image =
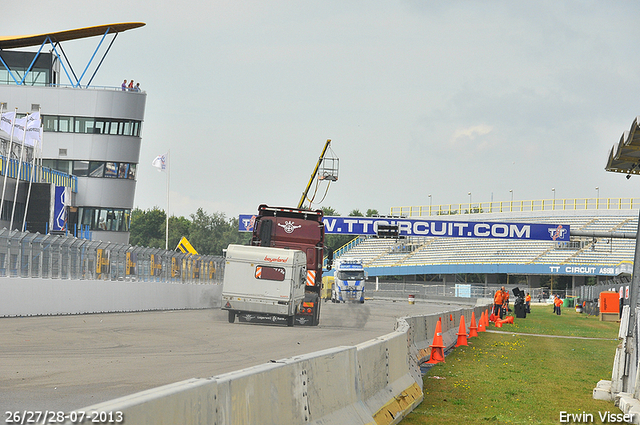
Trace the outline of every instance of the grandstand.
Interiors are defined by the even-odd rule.
[[[635,238],[626,239],[597,236],[572,236],[570,242],[436,237],[409,237],[394,239],[361,236],[337,253],[337,257],[362,258],[370,276],[476,273],[493,274],[598,276],[608,277],[631,273],[635,249]],[[638,224],[639,200],[594,200],[520,201],[507,206],[486,204],[463,205],[428,207],[412,207],[392,208],[392,213],[407,218],[425,218],[467,221],[532,223],[569,225],[572,232],[579,231],[600,235],[613,232],[618,233],[635,234]],[[471,211],[476,213],[451,215],[442,211]]]

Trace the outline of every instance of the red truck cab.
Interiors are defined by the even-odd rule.
[[[301,308],[296,317],[296,324],[314,326],[318,324],[320,311],[320,292],[322,285],[322,270],[324,254],[324,227],[322,210],[308,210],[284,207],[270,207],[266,205],[259,205],[253,228],[251,245],[298,250],[305,252],[307,261],[307,270],[305,298]]]

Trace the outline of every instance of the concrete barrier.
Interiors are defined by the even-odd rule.
[[[94,405],[88,408],[80,409],[77,418],[85,419],[66,423],[119,423],[145,425],[167,424],[180,424],[189,425],[212,424],[218,423],[217,383],[216,379],[191,379],[137,393],[133,395]],[[111,416],[105,420],[100,419],[101,414],[107,414]]]
[[[219,396],[220,424],[287,424],[318,423],[326,424],[369,423],[367,413],[359,403],[357,382],[356,353],[355,347],[338,347],[226,374],[217,377]]]
[[[219,306],[222,285],[156,282],[83,280],[66,280],[31,278],[1,278],[0,283],[0,317],[47,315],[145,311],[158,310],[193,309],[210,308]]]
[[[443,340],[447,348],[454,346],[460,315],[470,318],[472,310],[478,316],[487,306],[480,306],[473,308],[460,308],[445,314],[400,318],[397,323],[395,331],[353,347],[339,347],[277,361],[210,378],[184,381],[81,409],[85,412],[121,412],[126,424],[179,424],[198,425],[213,424],[220,425],[261,424],[371,425],[396,424],[423,400],[422,381],[419,364],[428,359],[428,347],[432,340],[437,320],[442,322]]]
[[[357,362],[361,392],[361,399],[376,424],[397,424],[406,414],[412,410],[423,400],[422,381],[417,363],[408,351],[407,333],[410,326],[404,322],[401,328],[392,333],[361,344],[357,346]]]

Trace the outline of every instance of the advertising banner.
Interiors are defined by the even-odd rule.
[[[69,188],[62,186],[54,186],[53,189],[54,194],[52,202],[53,206],[52,211],[53,209],[52,231],[62,231],[67,230],[67,207],[70,203],[70,192]]]
[[[465,221],[424,219],[382,218],[348,217],[324,217],[325,234],[376,235],[379,225],[385,225],[398,226],[399,236],[448,237],[510,239],[553,241],[570,241],[570,226],[559,224],[542,224],[503,222]],[[249,232],[253,231],[255,215],[239,215],[239,230]]]
[[[622,264],[615,266],[585,265],[569,264],[563,265],[506,263],[499,264],[486,263],[482,264],[444,264],[422,265],[408,265],[367,267],[369,277],[396,275],[435,274],[463,274],[467,273],[490,274],[546,275],[587,276],[616,276],[622,273],[629,273],[628,269]]]

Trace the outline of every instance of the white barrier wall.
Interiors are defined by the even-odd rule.
[[[219,425],[262,424],[370,425],[397,424],[423,400],[422,381],[419,364],[429,358],[429,348],[439,319],[442,324],[443,340],[448,349],[456,343],[460,315],[464,314],[468,329],[472,311],[478,319],[487,306],[472,308],[462,308],[446,314],[412,317],[399,319],[394,332],[353,347],[340,347],[282,360],[206,379],[193,379],[157,388],[81,409],[84,412],[121,412],[127,424],[171,425],[176,424],[200,425],[211,424]]]
[[[1,278],[0,283],[0,317],[115,312],[131,312],[136,311],[210,308],[219,306],[221,285],[156,282],[81,280],[69,280],[30,278]]]

